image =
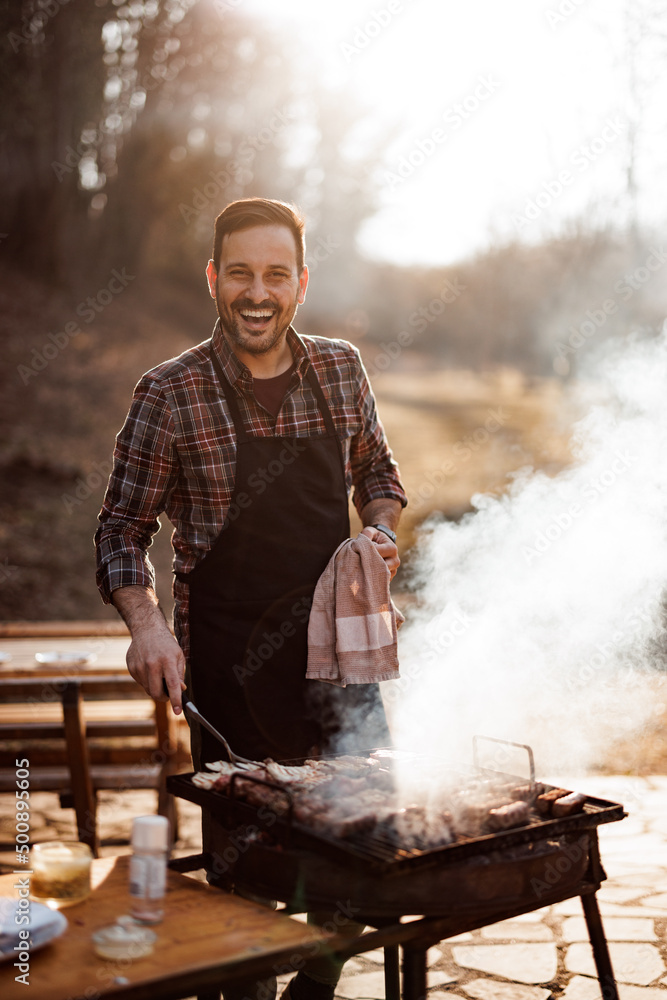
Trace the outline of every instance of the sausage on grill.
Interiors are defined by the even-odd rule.
[[[561,817],[582,811],[587,797],[583,793],[573,792],[565,796],[558,798],[553,804],[552,813],[554,817]]]
[[[530,810],[528,803],[524,801],[516,801],[488,811],[488,826],[493,831],[498,831],[527,824],[529,822]]]

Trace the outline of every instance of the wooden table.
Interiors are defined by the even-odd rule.
[[[120,620],[116,622],[93,621],[82,622],[0,622],[0,677],[55,676],[101,676],[122,674],[127,671],[125,657],[131,640],[126,627]],[[37,662],[34,654],[53,651],[91,654],[91,663],[82,665],[46,666]],[[4,661],[2,654],[9,658]]]
[[[63,936],[30,955],[29,989],[13,978],[20,973],[9,959],[0,966],[0,996],[5,1000],[24,1000],[28,997],[44,1000],[171,1000],[194,995],[236,980],[267,977],[276,973],[274,967],[289,960],[293,966],[300,953],[311,957],[321,947],[338,942],[335,936],[185,876],[168,871],[164,921],[153,928],[159,937],[152,955],[130,962],[102,960],[94,952],[90,934],[129,911],[128,880],[129,856],[93,860],[93,891],[87,901],[62,911],[70,923]],[[15,883],[19,875],[0,876],[0,895],[16,898]],[[121,976],[125,983],[115,982]]]
[[[66,791],[70,786],[80,837],[96,851],[95,788],[158,787],[159,812],[169,817],[175,837],[177,832],[177,815],[173,800],[166,792],[166,776],[181,767],[188,755],[189,736],[184,716],[174,716],[167,702],[153,702],[129,676],[126,665],[126,653],[131,640],[125,624],[119,621],[0,622],[0,691],[4,696],[0,711],[0,740],[9,741],[0,761],[0,791],[15,790],[11,769],[15,760],[11,741],[30,741],[31,780],[33,789]],[[52,651],[90,655],[90,663],[41,664],[34,654]],[[54,751],[47,740],[65,738],[67,748]],[[118,746],[121,737],[141,737],[142,743]],[[91,752],[86,737],[98,740]]]
[[[61,685],[64,681],[94,677],[127,678],[126,654],[130,643],[130,637],[124,622],[93,621],[87,622],[0,622],[0,691],[3,679],[11,680],[39,678]],[[183,717],[173,718],[165,702],[153,703],[147,696],[143,699],[131,701],[119,700],[117,711],[119,718],[145,718],[157,713],[158,724],[165,732],[169,724],[187,732],[187,725]],[[58,717],[61,709],[55,697],[52,702],[36,702],[22,709],[22,718],[26,721],[52,721]],[[82,664],[70,663],[54,665],[43,664],[36,660],[36,653],[53,652],[73,652],[80,656],[90,654],[91,662]],[[83,715],[92,722],[100,712],[108,711],[108,705],[91,702],[86,704]],[[12,720],[16,711],[8,704],[0,706],[0,722]]]

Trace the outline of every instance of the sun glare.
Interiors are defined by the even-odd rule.
[[[494,0],[475,0],[468,4],[426,0],[375,0],[371,4],[342,0],[335,5],[316,4],[309,0],[246,0],[247,9],[289,24],[303,42],[304,58],[315,58],[322,77],[357,94],[369,112],[369,130],[393,130],[377,172],[381,209],[365,228],[361,239],[365,251],[402,262],[448,262],[486,243],[489,232],[517,235],[530,202],[536,202],[539,216],[526,221],[536,238],[556,220],[576,213],[616,182],[625,152],[624,102],[609,54],[605,29],[618,15],[623,0],[590,0],[584,5],[548,0],[517,0],[509,7]]]

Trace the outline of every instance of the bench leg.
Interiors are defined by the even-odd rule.
[[[67,751],[79,840],[89,845],[94,855],[98,857],[98,848],[96,818],[96,801],[92,785],[85,725],[82,709],[82,697],[80,685],[76,680],[65,684],[62,696],[64,726]]]

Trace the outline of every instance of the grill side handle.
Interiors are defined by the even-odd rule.
[[[474,766],[479,769],[481,766],[479,760],[479,742],[484,741],[525,750],[528,756],[530,780],[531,787],[535,785],[535,770],[534,757],[532,749],[529,745],[487,736],[473,735],[473,758]]]

